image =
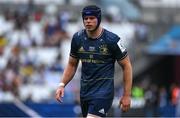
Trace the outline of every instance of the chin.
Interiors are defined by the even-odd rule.
[[[90,28],[92,29],[85,29],[90,32],[94,31],[94,29]]]

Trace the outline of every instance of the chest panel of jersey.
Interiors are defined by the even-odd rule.
[[[80,59],[82,63],[92,63],[99,64],[106,63],[112,59],[110,57],[112,56],[109,49],[108,50],[108,46],[102,38],[100,39],[95,39],[95,40],[84,38],[84,40],[82,40],[81,45],[79,48],[78,52],[79,58]]]

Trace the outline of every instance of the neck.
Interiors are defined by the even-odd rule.
[[[101,35],[103,28],[102,27],[98,27],[95,31],[90,31],[86,30],[88,37],[93,38],[93,39],[97,38]]]

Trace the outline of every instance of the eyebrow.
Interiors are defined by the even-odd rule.
[[[84,19],[89,18],[97,18],[94,16],[85,16]]]

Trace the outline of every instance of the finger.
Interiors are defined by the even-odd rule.
[[[61,101],[59,99],[59,95],[60,94],[56,93],[55,97],[57,101]]]
[[[59,102],[62,103],[63,102],[62,97],[59,97]]]
[[[56,97],[57,101],[61,103],[63,102],[62,97]]]
[[[122,100],[120,100],[119,103],[120,106],[122,104]]]
[[[61,92],[57,92],[56,95],[56,100],[61,103],[63,102],[62,99],[61,95],[62,97]]]
[[[121,107],[123,108],[121,108],[123,112],[127,112],[130,108],[130,105],[122,105]]]
[[[61,97],[64,97],[64,91],[61,92]]]
[[[123,107],[122,103],[119,104],[120,109],[124,108]]]
[[[126,112],[128,110],[124,107],[122,107],[121,110],[122,112]]]

